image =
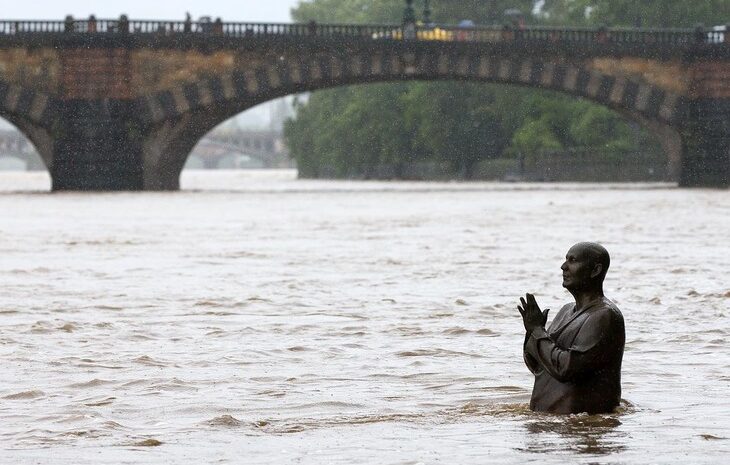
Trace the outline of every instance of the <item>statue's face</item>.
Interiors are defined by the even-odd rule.
[[[591,275],[595,266],[588,250],[584,247],[580,245],[575,245],[567,252],[565,260],[561,267],[563,274],[563,287],[571,291],[583,289],[589,285],[593,278]]]

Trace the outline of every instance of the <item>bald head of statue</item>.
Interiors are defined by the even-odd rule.
[[[602,285],[610,264],[610,257],[608,252],[602,245],[592,242],[581,242],[572,246],[566,254],[566,258],[561,267],[563,274],[563,287],[572,293],[595,290],[602,290]]]
[[[603,294],[603,282],[610,264],[609,254],[603,246],[592,242],[581,242],[571,247],[561,268],[563,272],[563,286],[574,296],[575,302],[563,306],[546,329],[547,310],[541,310],[532,293],[521,299],[518,308],[522,316],[526,334],[523,347],[525,363],[536,378],[529,407],[535,411],[566,414],[585,412],[591,414],[612,412],[619,405],[621,397],[621,367],[625,341],[625,329],[623,317],[616,304]]]

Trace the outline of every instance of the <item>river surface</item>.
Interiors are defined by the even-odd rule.
[[[730,452],[730,285],[728,276],[730,191],[681,190],[665,185],[476,184],[297,181],[294,172],[183,172],[181,193],[50,194],[47,174],[0,172],[0,463],[107,464],[131,463],[478,464],[650,463],[703,464],[727,463]],[[623,311],[628,332],[623,372],[623,404],[615,414],[562,416],[532,414],[527,407],[533,379],[522,361],[523,330],[515,305],[527,290],[554,314],[571,296],[560,287],[562,256],[575,241],[600,240],[613,255],[605,292]]]

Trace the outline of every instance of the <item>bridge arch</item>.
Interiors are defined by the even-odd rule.
[[[266,59],[247,69],[187,83],[140,99],[138,105],[147,124],[161,129],[153,133],[155,152],[146,153],[143,158],[151,160],[148,167],[161,166],[156,172],[167,171],[167,182],[178,177],[188,155],[199,138],[223,121],[258,104],[287,95],[347,85],[383,82],[449,80],[509,84],[554,91],[586,99],[610,108],[648,128],[661,141],[673,169],[677,171],[681,162],[682,144],[678,130],[685,111],[685,103],[682,96],[646,81],[640,76],[615,76],[590,67],[589,62],[569,61],[559,57],[537,58],[533,56],[491,56],[466,47],[443,48],[426,46],[415,49],[406,47],[348,55],[317,54],[298,56],[282,56]],[[178,183],[172,183],[169,188],[177,189]]]
[[[40,156],[46,168],[50,171],[53,158],[53,138],[51,134],[51,121],[50,117],[53,98],[48,94],[29,89],[0,80],[0,117],[14,125],[32,144]]]

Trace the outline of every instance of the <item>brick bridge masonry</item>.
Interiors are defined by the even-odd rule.
[[[728,187],[730,181],[730,43],[723,34],[700,31],[667,31],[562,29],[440,28],[406,32],[407,40],[398,26],[211,24],[120,21],[0,22],[0,115],[14,124],[33,142],[50,172],[54,190],[178,190],[179,176],[189,154],[199,139],[221,122],[259,103],[290,94],[350,84],[411,80],[450,80],[504,83],[558,91],[603,104],[648,127],[662,143],[682,187]]]

